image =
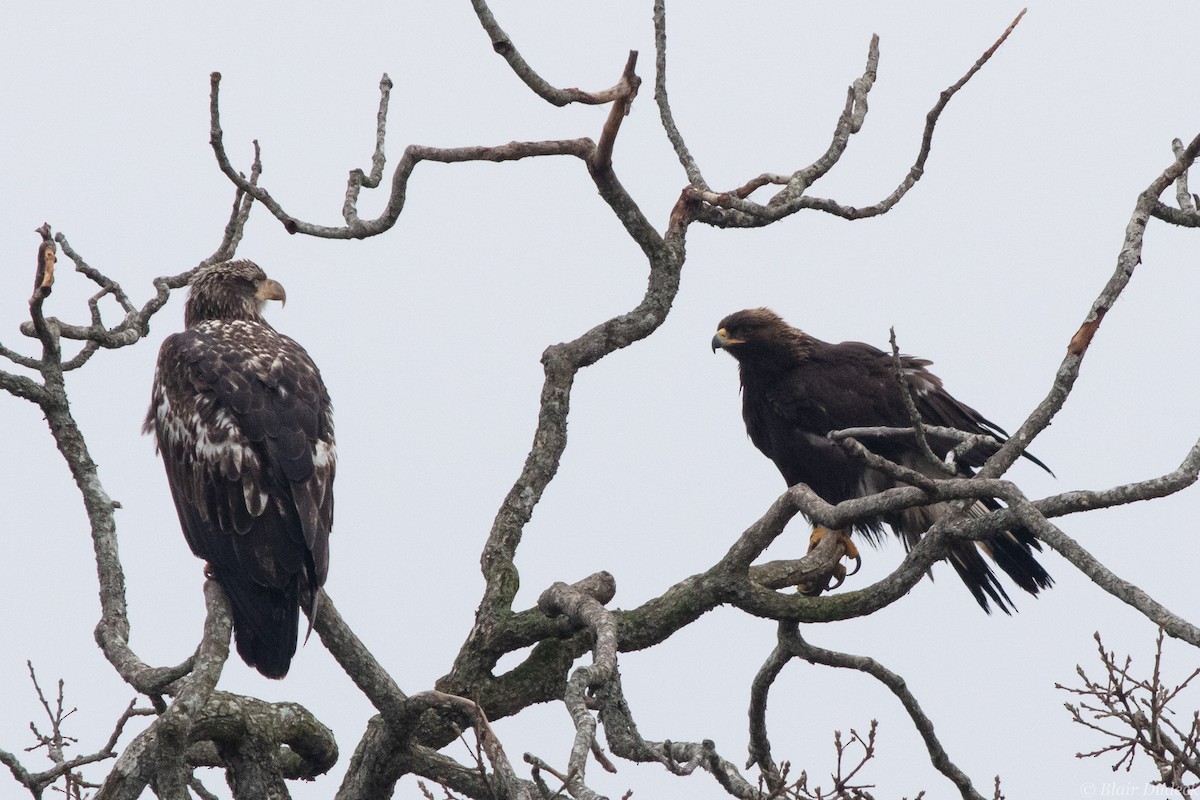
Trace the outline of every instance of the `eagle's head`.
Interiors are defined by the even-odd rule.
[[[268,277],[258,265],[248,260],[216,263],[199,271],[192,278],[190,291],[185,308],[185,323],[188,327],[205,320],[262,320],[262,310],[267,300],[286,302],[286,294],[282,285]]]
[[[718,329],[711,342],[713,351],[722,349],[734,356],[741,363],[763,364],[769,361],[780,366],[805,358],[813,346],[814,340],[803,332],[789,325],[773,311],[767,308],[756,308],[739,311],[725,317],[718,325]]]

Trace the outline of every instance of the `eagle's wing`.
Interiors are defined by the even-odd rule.
[[[944,389],[941,379],[924,368],[932,363],[927,360],[903,356],[901,362],[912,391],[917,409],[923,421],[929,425],[951,427],[971,433],[993,436],[1001,445],[1007,440],[1008,432],[971,407],[953,397]],[[996,451],[997,447],[980,444],[966,451],[958,461],[964,474],[971,474],[965,467],[979,467]],[[959,442],[934,436],[935,444],[930,446],[943,458]],[[1024,457],[1052,475],[1052,470],[1038,458],[1027,452],[1022,452]]]
[[[950,562],[985,611],[990,611],[989,599],[1008,614],[1014,605],[980,551],[986,554],[1022,588],[1034,595],[1053,584],[1052,579],[1032,554],[1042,548],[1035,536],[1025,528],[1017,527],[980,542],[959,541],[951,545]],[[923,423],[992,436],[1002,444],[1006,438],[1006,432],[974,409],[949,394],[938,377],[927,370],[928,360],[902,356],[900,361]],[[905,511],[886,520],[909,546],[947,510],[943,503]],[[969,477],[997,448],[981,444],[969,449],[956,462],[958,473]],[[888,454],[894,460],[934,476],[913,439],[899,439],[907,450]],[[959,443],[954,438],[926,435],[929,445],[936,455],[942,458]],[[980,516],[1001,506],[995,499],[986,498],[974,504],[968,512]],[[893,378],[893,394],[896,402],[903,403],[902,386]],[[894,375],[894,365],[891,355],[880,352],[881,362],[886,359],[886,368]],[[1034,456],[1024,453],[1025,457],[1050,472],[1049,468]],[[910,425],[906,412],[902,426]]]
[[[838,444],[827,438],[830,431],[863,426],[902,426],[908,424],[899,394],[894,391],[895,377],[875,368],[880,350],[861,343],[819,344],[810,355],[775,381],[765,386],[747,385],[744,390],[744,415],[753,442],[776,463],[789,486],[803,481],[831,504],[879,492],[893,485],[886,476],[866,467],[860,460],[848,457]],[[867,520],[856,527],[874,540],[881,532],[879,520]],[[895,444],[882,439],[889,448]]]
[[[820,345],[767,394],[777,427],[764,435],[777,447],[772,457],[790,484],[802,480],[830,502],[873,494],[896,485],[892,479],[846,454],[825,436],[830,431],[856,427],[909,427],[911,423],[891,355],[863,342],[848,342]],[[1029,531],[1018,528],[982,543],[960,542],[952,546],[949,560],[984,610],[990,610],[989,601],[1008,613],[1013,603],[979,550],[983,550],[1023,588],[1034,594],[1053,582],[1031,553],[1041,547]],[[1004,431],[945,391],[939,378],[925,369],[929,361],[906,357],[902,359],[920,417],[928,424],[992,435],[1003,442]],[[855,527],[873,541],[879,538],[882,522],[887,522],[909,547],[948,509],[939,503],[860,523]],[[939,476],[918,448],[914,437],[863,437],[863,444],[886,458],[935,477]],[[969,475],[995,448],[975,447],[958,462],[960,474]],[[927,436],[934,453],[942,458],[958,442],[952,438]],[[972,513],[982,514],[999,506],[995,501],[982,501]]]
[[[336,463],[329,399],[315,366],[300,345],[261,323],[246,321],[211,321],[167,338],[160,353],[147,428],[154,428],[186,539],[194,553],[212,564],[240,616],[238,648],[249,664],[268,667],[282,658],[284,672],[295,648],[297,605],[302,594],[320,587],[328,570],[328,539],[333,513],[332,486]]]

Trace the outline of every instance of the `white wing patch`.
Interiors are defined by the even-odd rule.
[[[257,454],[247,441],[228,412],[219,408],[214,411],[210,424],[195,410],[187,415],[172,412],[169,400],[164,396],[157,398],[155,415],[164,441],[175,453],[190,454],[195,458],[197,468],[215,478],[220,478],[240,484],[247,509],[252,516],[260,516],[267,507],[269,497],[260,487],[261,463]]]
[[[905,368],[902,371],[909,380],[909,384],[912,388],[915,394],[919,396],[925,396],[937,388],[935,383],[929,380],[929,374],[924,369],[918,368]]]
[[[336,465],[336,449],[334,443],[322,440],[318,440],[315,444],[313,455],[313,465],[315,470],[323,470]]]
[[[193,394],[187,389],[172,403],[164,386],[181,377],[173,365],[169,375],[163,374],[161,361],[156,372],[152,404],[158,450],[169,450],[172,458],[184,460],[192,477],[185,489],[205,514],[204,497],[214,483],[224,483],[236,498],[239,494],[251,516],[258,517],[272,509],[280,515],[286,514],[279,498],[272,498],[265,489],[262,459],[237,422],[233,412],[223,407],[207,392]],[[319,378],[319,373],[298,344],[263,323],[249,320],[209,320],[200,322],[192,329],[202,336],[179,342],[179,356],[186,362],[207,364],[217,381],[260,380],[282,400],[293,395],[295,371]],[[329,493],[336,464],[336,452],[332,440],[311,442],[312,464],[320,479],[318,493],[323,496]],[[228,374],[230,353],[238,355],[240,379]],[[327,406],[323,411],[322,426],[331,440],[332,422]],[[299,350],[299,358],[291,349]]]
[[[247,475],[243,478],[242,485],[246,507],[250,514],[255,517],[261,516],[266,509],[268,498],[267,494],[259,489],[256,485],[256,481]]]

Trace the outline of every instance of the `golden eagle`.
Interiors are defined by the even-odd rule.
[[[874,494],[897,485],[892,478],[849,456],[826,435],[832,431],[856,427],[908,428],[912,425],[891,355],[863,342],[826,343],[790,326],[768,308],[738,311],[722,320],[712,341],[713,350],[723,349],[738,360],[742,392],[743,416],[751,441],[777,466],[789,486],[803,482],[830,504]],[[1014,606],[980,551],[985,553],[1023,589],[1034,595],[1052,585],[1052,579],[1032,555],[1041,545],[1028,529],[1016,528],[986,540],[953,542],[948,559],[980,605],[990,613],[989,598],[1007,614]],[[902,355],[900,363],[910,385],[917,410],[926,425],[950,427],[1003,440],[1006,432],[946,392],[939,378],[924,368],[933,362]],[[877,544],[885,521],[909,548],[948,509],[937,503],[858,522],[853,528]],[[872,452],[934,478],[940,475],[917,446],[915,437],[863,437]],[[955,463],[959,475],[968,476],[991,454],[976,446]],[[928,434],[931,450],[942,459],[957,443],[954,439]],[[995,500],[983,500],[974,507],[980,515],[999,506]],[[1040,461],[1026,453],[1026,457],[1049,471]]]
[[[194,275],[185,309],[185,331],[168,336],[161,347],[144,432],[154,431],[184,535],[194,554],[206,561],[209,575],[221,584],[231,601],[237,650],[245,662],[268,678],[283,678],[296,651],[300,603],[315,611],[317,592],[327,577],[336,460],[331,403],[317,367],[301,345],[274,330],[261,314],[266,300],[286,300],[284,289],[253,262],[242,260],[208,266]]]

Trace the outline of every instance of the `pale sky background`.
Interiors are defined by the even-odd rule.
[[[653,337],[584,371],[575,384],[568,451],[518,550],[524,608],[549,584],[607,569],[617,577],[616,607],[632,607],[712,564],[785,488],[776,470],[744,436],[733,359],[708,349],[717,320],[736,309],[765,304],[819,338],[885,344],[893,324],[904,351],[932,359],[950,391],[1011,431],[1044,395],[1069,339],[1112,270],[1136,195],[1171,162],[1170,140],[1200,131],[1194,52],[1200,9],[1195,3],[1034,3],[1017,31],[944,113],[924,179],[891,214],[854,223],[811,212],[754,232],[691,227],[682,289],[669,320]],[[381,73],[393,78],[388,174],[407,143],[453,146],[598,135],[608,108],[553,108],[531,94],[494,52],[466,1],[381,4],[8,3],[0,13],[0,342],[33,353],[16,328],[27,316],[39,224],[48,222],[141,305],[155,276],[183,272],[216,248],[234,194],[208,148],[208,72],[222,71],[223,125],[231,158],[248,171],[254,137],[263,144],[264,185],[298,218],[338,225],[347,170],[369,166]],[[407,693],[426,689],[446,670],[469,628],[482,585],[477,559],[497,506],[517,475],[532,440],[543,350],[637,304],[648,268],[576,160],[418,167],[398,226],[365,243],[290,237],[266,211],[256,208],[240,250],[288,288],[289,305],[268,317],[312,353],[334,398],[340,460],[329,591],[345,617]],[[864,130],[815,194],[865,206],[892,191],[914,161],[926,112],[1021,10],[1009,3],[735,4],[691,1],[668,7],[670,89],[678,123],[711,185],[727,190],[764,171],[791,172],[824,152],[849,83],[861,74],[871,33],[881,35],[879,74]],[[1071,724],[1054,682],[1075,683],[1075,664],[1099,676],[1092,631],[1148,674],[1155,629],[1052,553],[1045,556],[1057,586],[1037,600],[1011,590],[1020,614],[985,616],[948,567],[873,618],[804,629],[813,644],[873,656],[908,680],[952,757],[986,795],[997,772],[1009,799],[1149,794],[1150,761],[1114,775],[1109,760],[1076,761],[1073,754],[1107,743]],[[79,752],[96,751],[131,695],[92,642],[99,613],[91,545],[80,498],[35,406],[0,396],[1,463],[0,747],[15,752],[31,744],[28,721],[47,727],[25,672],[30,658],[48,692],[63,677]],[[1200,432],[1200,383],[1194,366],[1199,234],[1151,222],[1142,267],[1097,336],[1070,402],[1032,450],[1055,469],[1057,480],[1023,464],[1009,474],[1032,496],[1118,485],[1172,471]],[[140,435],[158,343],[182,325],[182,292],[154,321],[150,342],[98,356],[69,380],[73,408],[118,511],[135,649],[150,664],[177,664],[195,647],[202,620],[202,567],[185,546],[151,440]],[[597,89],[615,83],[630,48],[639,50],[643,89],[615,147],[614,169],[660,231],[684,181],[654,109],[651,3],[495,2],[493,11],[526,57],[552,84]],[[621,656],[625,691],[646,737],[714,741],[730,761],[744,762],[749,681],[774,644],[775,624],[723,608],[651,651]],[[953,796],[894,697],[869,677],[792,663],[774,687],[770,720],[774,756],[824,778],[833,767],[832,732],[881,722],[877,759],[863,775],[879,797]],[[1061,520],[1064,529],[1115,570],[1194,623],[1200,619],[1195,583],[1196,491],[1162,501]],[[343,756],[330,777],[292,788],[298,798],[331,797],[372,709],[313,637],[283,682],[269,682],[231,659],[222,688],[304,704],[336,732]],[[545,705],[496,726],[513,761],[528,750],[561,767],[569,749],[570,720],[561,705]],[[680,780],[622,762],[616,777],[590,766],[589,784],[611,795],[725,797],[707,774]],[[63,268],[46,313],[83,323],[92,284]],[[903,556],[898,541],[866,555],[855,588],[888,573]],[[1169,643],[1166,676],[1178,680],[1197,665],[1194,649]],[[770,556],[801,554],[808,528],[797,519]],[[375,216],[384,197],[365,194],[361,216]],[[24,796],[3,774],[0,797]],[[396,796],[420,796],[410,777]]]

